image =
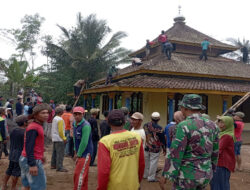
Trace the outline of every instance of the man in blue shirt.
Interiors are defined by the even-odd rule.
[[[164,131],[166,138],[166,147],[169,148],[170,148],[171,144],[170,138],[169,135],[169,128],[177,124],[175,123],[177,122],[172,121],[168,124],[167,125],[164,130]]]
[[[210,45],[210,43],[206,37],[203,42],[201,44],[202,50],[202,54],[200,56],[200,60],[204,59],[202,58],[205,57],[205,62],[207,59],[207,52],[208,48]]]
[[[175,129],[176,125],[185,119],[181,111],[178,111],[174,113],[174,121],[176,122],[171,122],[166,126],[164,131],[166,138],[166,144],[167,148],[170,148],[172,139],[173,139],[174,134],[175,136],[174,132],[175,134]]]

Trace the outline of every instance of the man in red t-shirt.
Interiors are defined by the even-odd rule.
[[[242,170],[241,165],[242,161],[241,158],[240,153],[242,142],[242,133],[244,126],[244,125],[243,121],[242,121],[245,115],[243,112],[236,112],[234,115],[235,127],[234,134],[235,132],[236,141],[234,145],[236,160],[236,169],[240,171]]]
[[[161,45],[161,50],[163,54],[165,52],[164,45],[165,44],[167,40],[167,36],[164,32],[164,30],[162,30],[161,33],[158,38],[158,41]]]
[[[23,188],[21,189],[26,190],[32,189],[41,190],[46,190],[46,178],[43,166],[44,161],[45,163],[44,150],[44,138],[43,123],[47,121],[49,114],[50,108],[48,104],[38,104],[33,108],[32,117],[35,120],[29,124],[26,130],[26,133],[24,139],[24,145],[23,150],[21,156],[19,160],[19,164],[21,169],[21,176]]]

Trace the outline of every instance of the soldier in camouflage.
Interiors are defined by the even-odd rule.
[[[186,119],[177,125],[175,137],[172,142],[171,146],[166,158],[163,174],[164,178],[160,179],[165,181],[165,178],[169,178],[173,183],[173,189],[182,190],[200,190],[204,189],[209,183],[212,178],[212,174],[216,167],[218,156],[218,144],[219,140],[218,136],[219,130],[215,123],[207,119],[201,115],[200,111],[206,108],[202,104],[202,100],[201,96],[194,94],[189,94],[184,96],[180,104],[181,110]]]

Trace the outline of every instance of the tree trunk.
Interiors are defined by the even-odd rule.
[[[11,82],[10,87],[11,87],[10,90],[11,97],[15,96],[14,95],[14,86],[15,88],[14,82]]]

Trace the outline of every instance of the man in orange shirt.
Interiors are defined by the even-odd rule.
[[[145,164],[144,159],[144,153],[142,140],[139,134],[122,129],[125,123],[125,119],[124,114],[122,110],[112,110],[108,117],[108,123],[110,124],[112,133],[104,137],[99,141],[98,156],[98,190],[120,190],[131,189],[135,190],[139,189],[141,180],[142,180],[144,171]]]
[[[63,113],[62,117],[64,121],[65,125],[65,135],[67,138],[67,142],[65,148],[65,156],[69,156],[74,157],[74,146],[73,137],[74,136],[70,135],[70,130],[73,129],[73,122],[74,118],[73,120],[72,107],[69,105],[67,105],[66,107],[66,111],[67,112]]]

